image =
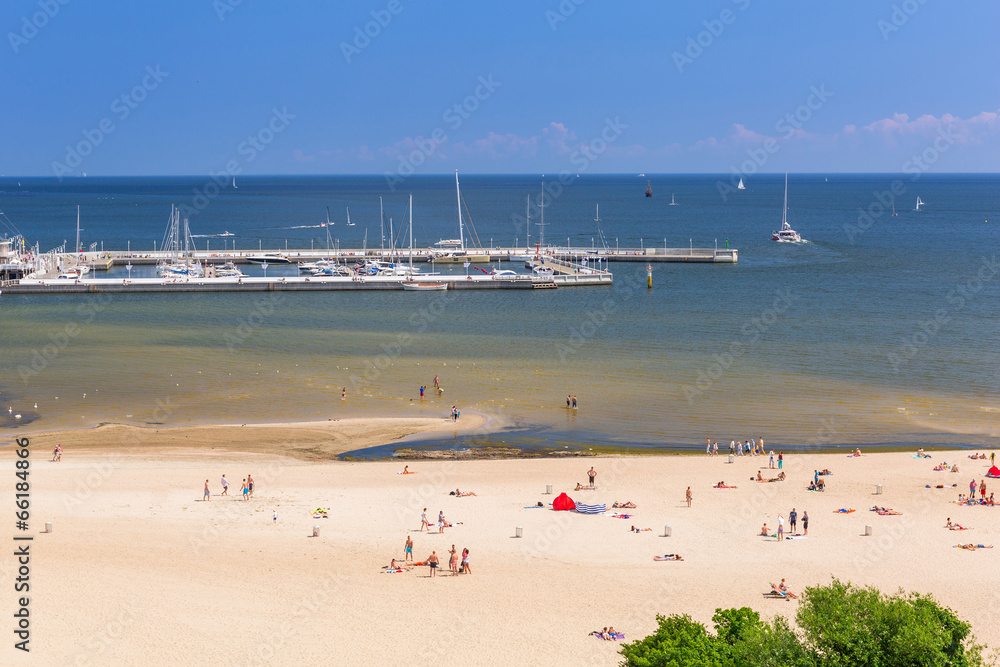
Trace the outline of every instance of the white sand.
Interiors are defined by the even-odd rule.
[[[708,623],[715,608],[746,605],[765,613],[793,616],[798,603],[762,598],[770,582],[785,577],[794,591],[838,577],[857,583],[931,593],[972,623],[979,640],[1000,644],[1000,602],[994,572],[999,550],[962,551],[951,546],[959,542],[1000,543],[1000,509],[948,504],[989,466],[958,452],[934,452],[931,460],[915,460],[907,453],[868,455],[858,459],[837,455],[789,455],[784,483],[758,484],[748,481],[768,460],[757,458],[645,457],[408,463],[419,474],[400,476],[403,463],[316,463],[265,453],[160,448],[123,454],[67,449],[62,464],[50,463],[40,444],[32,460],[33,531],[52,520],[55,532],[37,535],[32,547],[32,662],[13,651],[9,635],[0,654],[2,664],[142,665],[147,664],[427,664],[442,657],[465,664],[616,665],[618,644],[589,637],[588,632],[611,624],[631,641],[655,629],[655,614],[682,612]],[[629,520],[523,508],[556,497],[543,495],[546,482],[584,502],[634,501],[638,506]],[[810,513],[809,539],[781,542],[756,536],[764,519],[771,527],[792,508]],[[436,580],[423,567],[403,574],[383,574],[380,567],[401,556],[406,535],[412,535],[418,561],[436,550],[444,566]],[[448,547],[471,549],[473,575],[453,577],[447,573]],[[442,535],[415,532],[423,506],[434,520],[441,509],[455,525]],[[200,501],[205,478],[217,495],[221,473],[227,473],[232,497]],[[832,469],[826,494],[804,490],[816,467]],[[598,491],[569,492],[593,464],[598,472]],[[240,481],[249,472],[256,478],[256,498],[248,504],[238,500]],[[879,516],[865,510],[875,503],[903,511],[903,516]],[[959,461],[961,474],[932,472],[940,460]],[[14,576],[12,558],[4,557],[0,579],[6,587]],[[948,516],[976,530],[956,533],[942,528]],[[653,562],[654,554],[681,552],[685,562]],[[959,483],[958,490],[925,489],[925,483]],[[310,508],[330,507],[330,519],[313,519]],[[477,491],[477,497],[448,496],[455,487]],[[3,473],[12,479],[12,459],[5,447]],[[693,508],[683,502],[686,485],[694,490]],[[628,531],[631,524],[654,529],[636,536]],[[832,513],[844,505],[859,510],[846,516]],[[739,489],[711,489],[720,479]],[[515,525],[524,527],[524,539],[514,539]],[[884,483],[884,495],[874,496],[875,483]],[[873,537],[861,536],[867,523],[874,527]],[[662,537],[665,523],[672,526],[673,537]],[[9,588],[3,608],[14,606]]]

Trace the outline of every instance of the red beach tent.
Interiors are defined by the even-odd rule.
[[[564,511],[575,510],[575,503],[566,493],[562,493],[553,501],[553,509],[557,511]]]
[[[1000,478],[1000,469],[993,465],[986,474],[987,477],[996,478]]]

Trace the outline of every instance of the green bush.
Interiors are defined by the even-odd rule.
[[[761,621],[759,614],[750,608],[717,609],[713,619],[715,635],[686,615],[657,616],[658,628],[655,634],[622,647],[623,664],[629,667],[733,666],[740,667],[931,667],[975,667],[983,664],[982,647],[973,643],[969,625],[929,596],[900,593],[889,597],[872,588],[860,588],[835,580],[829,585],[804,590],[796,621],[801,631],[794,631],[783,617],[778,617],[769,623]]]

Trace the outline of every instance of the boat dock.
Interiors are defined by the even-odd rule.
[[[562,247],[543,249],[539,255],[577,264],[603,262],[686,263],[735,264],[738,260],[738,250],[727,248],[674,248],[594,249]],[[410,250],[348,249],[331,250],[317,249],[290,249],[286,250],[242,251],[194,251],[192,258],[208,264],[222,264],[227,262],[246,264],[263,255],[279,256],[293,263],[315,261],[321,259],[335,259],[348,262],[356,262],[368,259],[386,261],[409,262]],[[130,253],[113,251],[102,253],[81,253],[83,263],[99,271],[109,270],[113,266],[122,267],[129,263],[136,265],[154,265],[170,256],[167,252]],[[493,248],[473,251],[476,255],[489,256],[489,263],[521,262],[535,258],[540,253],[534,248]],[[433,262],[434,254],[442,254],[441,250],[413,249],[411,260],[415,263]]]
[[[26,279],[5,284],[2,289],[3,294],[73,294],[150,292],[157,293],[210,292],[313,291],[415,290],[420,291],[502,289],[548,289],[572,286],[612,285],[613,278],[609,272],[593,274],[562,273],[549,276],[522,274],[517,276],[465,275],[417,276],[411,279],[395,276],[343,277],[260,277],[224,278],[146,278],[136,279],[82,278],[74,280],[58,279]]]

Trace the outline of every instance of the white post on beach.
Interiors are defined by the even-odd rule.
[[[670,525],[665,525],[664,532],[664,537],[671,537],[672,533],[672,529]]]
[[[52,531],[52,522],[45,522],[45,528],[44,532],[47,533],[51,533]]]
[[[546,484],[546,494],[550,496],[553,492],[553,485],[551,484]]]
[[[320,526],[318,524],[313,526],[313,537],[318,537],[319,535]]]
[[[872,526],[870,525],[866,525],[865,528],[865,536],[871,536],[872,534]]]
[[[728,459],[729,457],[729,462],[731,465],[734,461],[734,455],[731,453],[730,452]]]
[[[522,538],[523,536],[523,527],[519,526],[516,526],[515,531],[515,537],[518,538]]]
[[[877,484],[876,487],[876,492],[875,490],[876,495],[881,495],[883,492],[883,485],[881,484]]]

